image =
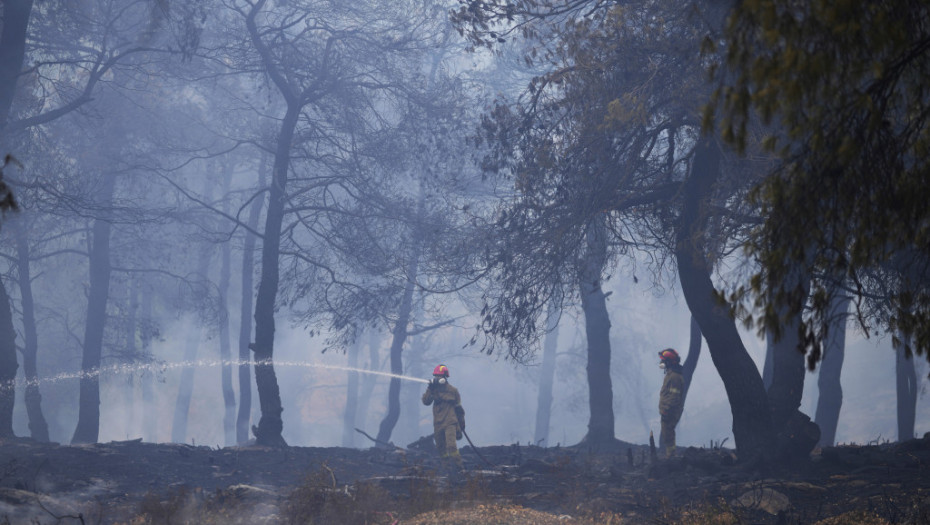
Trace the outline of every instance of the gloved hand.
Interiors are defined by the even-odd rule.
[[[456,440],[461,440],[463,437],[463,432],[461,429],[457,429],[456,432]]]

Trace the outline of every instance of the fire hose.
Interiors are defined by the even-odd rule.
[[[472,449],[481,460],[489,466],[493,468],[497,468],[497,466],[488,461],[479,451],[463,428],[461,428],[462,433],[467,440],[469,444]]]

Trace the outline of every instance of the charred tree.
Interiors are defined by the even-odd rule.
[[[3,22],[0,37],[0,137],[7,123],[21,70],[25,53],[26,33],[33,2],[29,0],[6,0],[3,6]],[[13,437],[12,419],[15,396],[15,380],[18,364],[16,353],[15,334],[10,300],[4,284],[0,279],[0,437]]]
[[[235,394],[233,390],[229,317],[229,307],[228,296],[231,277],[231,249],[230,242],[224,242],[221,249],[221,259],[220,274],[218,282],[219,342],[219,354],[221,361],[220,371],[221,377],[221,388],[224,405],[223,429],[225,446],[230,446],[236,444],[236,403]],[[229,186],[229,177],[224,177],[224,194],[228,194]],[[227,208],[228,203],[224,200],[224,212],[228,212]]]
[[[151,370],[144,371],[140,377],[142,402],[144,408],[142,416],[142,434],[145,440],[156,442],[158,433],[157,428],[157,422],[153,411],[149,408],[154,406],[154,394],[155,372]],[[141,290],[141,318],[142,324],[140,334],[140,341],[143,350],[149,349],[154,334],[153,325],[153,289],[147,285]]]
[[[93,220],[89,265],[90,283],[83,344],[82,373],[80,384],[78,421],[71,440],[71,444],[96,443],[99,437],[100,403],[99,377],[98,372],[101,362],[103,339],[106,322],[111,270],[110,253],[111,215],[116,179],[115,173],[106,173],[103,177],[98,200],[101,215]]]
[[[139,282],[135,279],[130,277],[127,281],[127,290],[128,308],[124,328],[125,344],[124,342],[125,355],[134,357],[138,355],[136,346],[138,329],[139,289]],[[130,383],[132,386],[131,401],[133,408],[126,426],[131,432],[139,427],[139,418],[142,417],[145,410],[139,410],[136,401],[136,385],[134,376],[130,376]]]
[[[682,373],[684,380],[683,403],[687,396],[693,377],[694,372],[700,357],[703,337],[698,322],[692,314],[690,321],[690,330],[688,354],[682,366]]]
[[[18,364],[16,356],[15,331],[13,323],[11,303],[4,284],[0,280],[0,438],[14,437],[13,426],[13,410],[15,402],[15,381]]]
[[[548,446],[554,379],[558,337],[558,322],[560,315],[558,301],[553,301],[549,303],[546,320],[546,334],[543,345],[543,352],[537,400],[537,407],[535,423],[534,444],[541,446]]]
[[[43,413],[41,404],[42,398],[39,388],[37,366],[38,342],[38,333],[35,312],[35,303],[33,294],[30,255],[30,250],[24,223],[14,224],[14,233],[16,241],[17,253],[18,283],[20,288],[23,329],[23,346],[22,350],[24,375],[26,382],[24,395],[30,435],[33,439],[39,442],[49,442],[49,429]]]
[[[774,333],[768,329],[766,332],[766,351],[763,364],[763,370],[762,372],[763,384],[767,392],[770,387],[771,387],[773,378],[775,347],[775,340]]]
[[[291,146],[300,111],[298,103],[294,101],[289,103],[278,133],[262,246],[261,271],[255,306],[255,341],[253,345],[255,378],[261,411],[261,415],[258,425],[251,427],[258,444],[282,448],[287,445],[282,436],[283,427],[281,398],[273,363],[275,322],[274,317],[279,280],[280,237],[283,219]],[[260,37],[253,25],[250,29],[253,33],[253,40],[259,41]]]
[[[895,348],[896,364],[895,368],[896,374],[896,396],[897,418],[898,441],[906,441],[914,438],[915,434],[916,406],[918,390],[918,385],[916,371],[913,357],[902,340]]]
[[[781,331],[775,334],[770,345],[772,356],[772,381],[767,391],[772,417],[773,430],[777,433],[782,432],[788,422],[800,408],[806,371],[804,346],[800,330],[802,324],[801,311],[786,316],[784,312],[779,316]],[[793,282],[786,284],[806,298],[810,290],[810,279],[795,272]],[[807,301],[803,298],[802,303]]]
[[[773,431],[768,400],[760,374],[741,339],[734,320],[730,315],[727,307],[718,301],[711,275],[712,267],[706,256],[705,240],[707,219],[705,207],[720,172],[721,152],[712,139],[705,136],[697,145],[690,173],[683,189],[684,200],[680,214],[675,246],[675,253],[682,291],[689,309],[696,320],[707,343],[711,358],[723,381],[731,408],[734,440],[741,459],[747,460],[766,456],[773,443]]]
[[[355,429],[357,426],[357,415],[359,388],[359,373],[351,370],[348,372],[347,383],[346,403],[343,416],[343,426],[342,447],[355,448]],[[361,334],[356,334],[356,338],[347,350],[348,361],[347,366],[350,368],[358,368],[359,357],[359,353],[361,349]]]
[[[33,4],[33,0],[5,0],[3,4],[3,16],[2,33],[0,33],[0,132],[7,125],[18,79],[20,75],[25,53],[26,33]]]
[[[419,243],[416,242],[406,273],[408,280],[404,287],[395,322],[392,332],[392,341],[390,351],[390,365],[392,374],[403,375],[403,362],[402,357],[403,347],[407,338],[413,305],[413,295],[419,262]],[[392,377],[389,384],[388,399],[388,410],[379,427],[377,439],[380,443],[389,443],[391,435],[400,415],[400,378]]]
[[[600,214],[589,223],[585,233],[586,248],[579,272],[578,279],[582,308],[585,319],[585,331],[587,338],[587,352],[588,360],[586,370],[589,389],[589,407],[590,411],[588,429],[584,442],[593,448],[611,443],[615,440],[614,429],[613,391],[610,373],[611,350],[609,336],[610,322],[606,306],[606,296],[601,287],[602,277],[607,261],[607,243],[605,223],[606,217]]]
[[[244,234],[243,252],[241,270],[241,289],[240,318],[238,341],[238,372],[239,402],[236,421],[236,443],[245,444],[249,439],[249,430],[252,394],[251,371],[251,352],[249,346],[251,341],[254,292],[254,259],[257,237],[251,232],[257,230],[259,224],[261,211],[263,204],[263,198],[254,198],[249,208],[248,223],[249,228]],[[264,187],[265,181],[266,157],[262,157],[259,178],[259,185]]]
[[[826,333],[824,340],[824,352],[820,366],[818,381],[819,395],[815,415],[815,421],[821,429],[821,436],[818,446],[833,446],[836,439],[836,432],[843,399],[843,393],[841,383],[841,375],[845,352],[847,313],[851,298],[844,294],[839,294],[833,298],[827,322]]]

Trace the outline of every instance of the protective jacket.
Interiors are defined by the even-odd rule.
[[[681,415],[683,408],[684,379],[679,367],[671,367],[666,370],[666,374],[660,392],[659,411],[663,419],[669,419],[677,422]]]
[[[447,382],[443,384],[431,383],[422,397],[422,401],[424,405],[433,405],[433,412],[434,432],[451,426],[459,430],[465,429],[464,411],[461,405],[461,400],[460,395],[457,389]]]

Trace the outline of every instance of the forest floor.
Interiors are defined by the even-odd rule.
[[[461,449],[467,470],[462,473],[448,471],[427,446],[407,449],[212,447],[144,443],[136,441],[77,446],[36,443],[25,439],[0,441],[0,523],[218,523],[448,524],[560,524],[571,525],[657,523],[715,524],[758,523],[846,524],[930,523],[930,437],[904,442],[818,449],[809,459],[758,469],[737,462],[731,448],[684,448],[670,459],[653,459],[648,446],[617,442],[612,450],[593,453],[583,447],[545,448],[515,445]]]

